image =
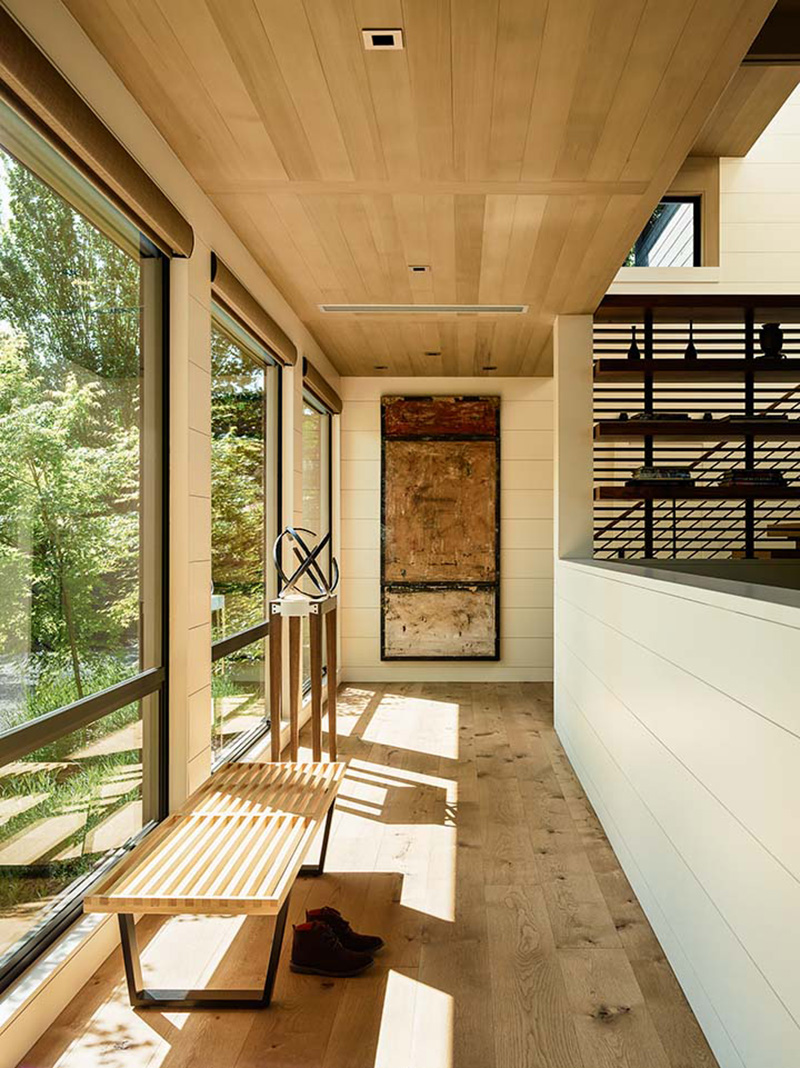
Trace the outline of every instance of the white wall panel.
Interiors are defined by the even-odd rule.
[[[800,611],[793,607],[638,576],[592,564],[560,561],[557,572],[556,629],[556,728],[668,955],[723,1068],[794,1068],[800,1061],[800,986],[797,982],[800,936],[795,919],[800,909],[800,837],[796,831],[800,801],[800,735],[798,731],[797,665],[800,660]]]

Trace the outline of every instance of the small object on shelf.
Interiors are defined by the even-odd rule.
[[[633,470],[631,479],[627,480],[625,486],[656,485],[660,486],[671,485],[685,487],[695,485],[690,468],[664,465],[655,466],[646,464]]]
[[[698,358],[698,353],[693,340],[693,321],[690,320],[689,327],[689,340],[685,350],[684,357],[687,360],[694,360]]]
[[[636,326],[631,326],[631,343],[627,355],[628,360],[639,360],[641,356],[640,350],[636,338]]]
[[[705,421],[713,421],[713,413],[711,412],[705,412],[701,418]]]
[[[786,358],[783,350],[784,335],[779,322],[769,322],[763,324],[759,332],[759,343],[762,350],[762,355],[759,359],[781,360]]]
[[[630,417],[631,420],[642,421],[659,421],[690,420],[690,413],[668,410],[644,410],[633,413]]]
[[[783,487],[787,485],[784,473],[778,469],[770,468],[754,468],[740,467],[726,470],[719,481],[719,485],[728,487],[733,486],[750,486]]]
[[[629,414],[626,412],[621,412],[619,416],[619,421],[627,421],[629,418]]]

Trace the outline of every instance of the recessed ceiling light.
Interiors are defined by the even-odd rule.
[[[404,48],[403,35],[402,29],[362,29],[362,37],[365,50],[400,50]]]
[[[409,270],[413,273],[424,273],[429,271],[430,267],[427,265],[409,265]]]

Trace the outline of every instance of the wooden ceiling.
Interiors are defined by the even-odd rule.
[[[655,204],[684,160],[774,3],[768,0],[410,0],[63,0],[343,373],[374,375],[376,364],[395,374],[480,374],[489,365],[499,374],[550,374],[548,339],[554,314],[593,311]],[[521,303],[530,306],[525,315],[325,315],[317,307],[321,303]],[[404,51],[366,52],[362,46],[361,28],[399,28],[406,34]],[[429,265],[430,272],[411,274],[410,264]]]
[[[742,157],[748,152],[779,109],[800,82],[800,65],[750,65],[741,67],[736,73],[709,117],[692,148],[692,156]]]

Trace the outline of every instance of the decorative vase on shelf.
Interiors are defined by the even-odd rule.
[[[693,360],[697,359],[698,353],[693,340],[693,323],[690,319],[689,328],[689,340],[684,353],[684,358],[687,360]]]
[[[639,360],[641,356],[640,350],[636,338],[636,326],[631,326],[631,343],[626,357],[630,360]]]

